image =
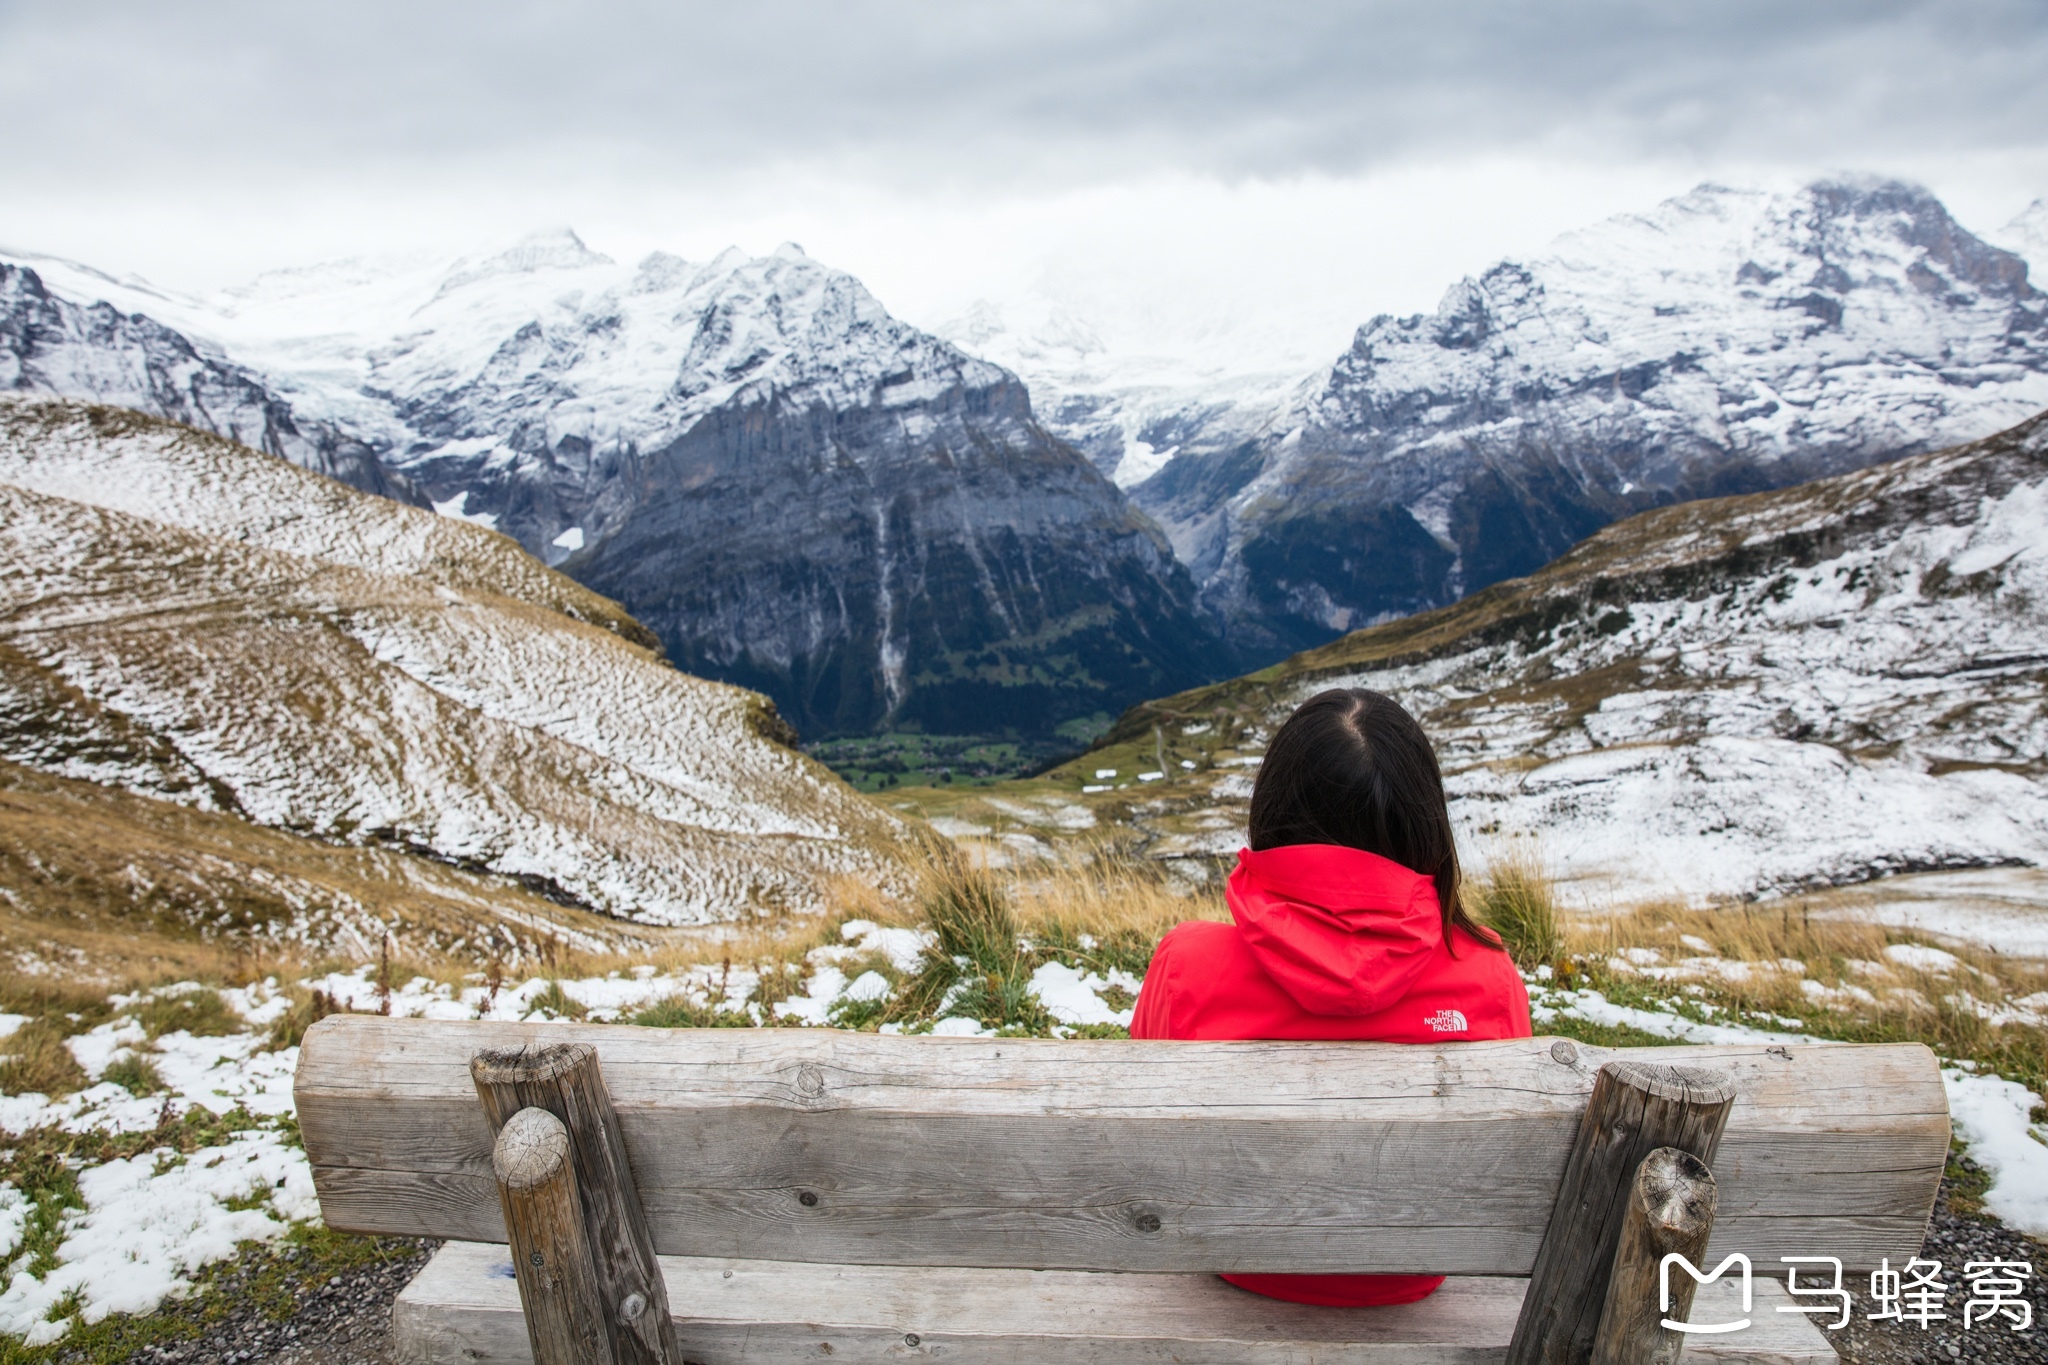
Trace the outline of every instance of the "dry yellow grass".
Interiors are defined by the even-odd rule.
[[[1975,1059],[2038,1086],[2048,1081],[2048,1030],[2040,1025],[2048,990],[2048,963],[2002,955],[1956,941],[1936,945],[1924,934],[1814,913],[1800,899],[1787,900],[1700,910],[1653,904],[1567,923],[1562,982],[1596,984],[1613,999],[1693,999],[1736,1014],[1794,1021],[1814,1035],[1852,1041],[1923,1041],[1946,1057]]]

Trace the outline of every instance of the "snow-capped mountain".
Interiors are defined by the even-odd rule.
[[[2048,280],[2048,198],[2036,198],[1996,234],[1995,243],[2014,252],[2029,263],[2031,277],[2036,280]]]
[[[807,734],[858,732],[891,722],[971,734],[1007,728],[1034,734],[1206,676],[1214,640],[1193,614],[1191,582],[1162,536],[1071,447],[1045,434],[1015,376],[896,320],[854,279],[788,246],[760,259],[731,250],[706,265],[658,253],[622,266],[560,231],[484,259],[335,264],[274,274],[204,303],[72,271],[62,288],[98,293],[216,345],[255,374],[301,420],[352,434],[443,513],[493,527],[625,606],[659,633],[679,667],[766,690]]]
[[[1451,607],[1356,632],[1260,674],[1135,707],[1098,749],[1053,775],[1080,787],[1097,771],[1158,767],[1164,779],[1100,797],[1134,810],[1155,854],[1229,856],[1240,844],[1251,775],[1275,727],[1303,700],[1326,687],[1361,686],[1393,694],[1416,714],[1437,744],[1465,851],[1477,862],[1523,838],[1592,901],[1730,897],[1850,883],[1903,871],[2048,863],[2048,484],[2048,413],[1995,437],[1787,489],[1661,508],[1610,526],[1534,576],[1494,586]]]
[[[1328,371],[1258,422],[1236,409],[1213,434],[1191,426],[1175,456],[1131,493],[1164,526],[1201,585],[1203,603],[1249,651],[1280,654],[1370,622],[1430,607],[1543,564],[1607,521],[1672,500],[1777,486],[1982,436],[2048,406],[2048,301],[2029,284],[2025,260],[1968,234],[1927,191],[1899,183],[1823,181],[1791,195],[1704,186],[1644,214],[1622,216],[1562,238],[1541,258],[1501,263],[1450,288],[1435,315],[1373,318]]]
[[[787,732],[759,696],[678,673],[638,640],[652,640],[615,605],[536,563],[500,535],[359,492],[210,435],[127,411],[15,398],[0,409],[0,759],[331,840],[399,847],[513,877],[595,911],[657,924],[702,922],[820,904],[823,877],[892,877],[902,826],[777,736]]]
[[[0,391],[39,393],[114,405],[167,418],[229,438],[371,492],[407,501],[418,500],[407,486],[384,469],[368,446],[333,426],[297,421],[289,404],[270,391],[258,375],[141,311],[123,311],[104,296],[154,304],[173,314],[198,311],[194,306],[135,282],[118,281],[67,261],[16,255],[17,264],[0,259]],[[46,271],[76,291],[53,291],[42,277]]]

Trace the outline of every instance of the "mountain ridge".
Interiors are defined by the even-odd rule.
[[[1214,638],[1193,613],[1193,585],[1156,529],[1075,451],[1044,431],[1016,378],[890,316],[855,278],[816,263],[791,244],[758,259],[731,250],[705,265],[658,253],[622,267],[564,230],[483,259],[386,271],[351,264],[266,277],[215,307],[158,294],[156,305],[245,359],[302,421],[353,432],[397,479],[444,514],[493,527],[627,606],[687,669],[765,690],[806,734],[863,733],[887,726],[1038,734],[1112,715],[1138,696],[1203,677]],[[74,288],[108,289],[107,276],[75,273]]]
[[[1273,731],[1297,703],[1327,686],[1364,686],[1396,696],[1435,739],[1467,855],[1528,839],[1583,898],[1717,900],[1848,884],[1905,871],[2048,863],[2048,655],[2048,412],[1990,438],[1784,489],[1657,508],[1603,529],[1536,574],[1494,585],[1449,606],[1360,630],[1260,671],[1132,708],[1093,749],[1032,789],[1133,827],[1154,856],[1205,860],[1236,849],[1253,774]]]

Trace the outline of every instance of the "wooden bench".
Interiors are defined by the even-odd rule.
[[[493,1155],[514,1107],[551,1108],[567,1122],[595,1255],[627,1264],[637,1218],[673,1322],[677,1362],[825,1360],[1391,1362],[1584,1360],[1607,1282],[1629,1203],[1644,1143],[1694,1150],[1712,1165],[1705,1268],[1738,1251],[1755,1265],[1754,1309],[1743,1315],[1731,1275],[1699,1290],[1693,1323],[1752,1319],[1748,1331],[1686,1338],[1687,1358],[1831,1362],[1826,1337],[1784,1296],[1782,1256],[1838,1256],[1851,1290],[1884,1258],[1896,1266],[1919,1251],[1949,1143],[1947,1104],[1934,1057],[1921,1046],[1598,1048],[1547,1039],[1426,1046],[910,1038],[820,1030],[648,1030],[604,1025],[455,1023],[338,1015],[308,1031],[296,1080],[298,1114],[327,1223],[341,1230],[449,1239],[393,1310],[402,1361],[532,1361]],[[1389,1309],[1316,1309],[1263,1300],[1216,1280],[1215,1271],[1444,1273],[1457,1278],[1422,1303]],[[1640,1091],[1616,1090],[1614,1062],[1709,1068],[1731,1087],[1705,1137],[1656,1138],[1675,1121]],[[600,1097],[535,1104],[548,1087],[471,1075],[479,1052],[566,1043],[596,1048]],[[642,1339],[600,1359],[668,1359],[641,1313]],[[607,1176],[607,1142],[627,1170]]]

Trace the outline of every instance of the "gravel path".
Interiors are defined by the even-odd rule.
[[[1921,1256],[1940,1262],[1949,1289],[1943,1307],[1949,1318],[1926,1327],[1890,1322],[1869,1323],[1868,1279],[1847,1285],[1856,1295],[1856,1315],[1846,1332],[1831,1335],[1837,1350],[1854,1365],[1942,1365],[1945,1361],[1993,1365],[2048,1365],[2048,1284],[2042,1280],[2048,1264],[2043,1246],[1987,1218],[1950,1209],[1951,1182],[1945,1178]],[[2007,1320],[1988,1323],[1981,1319],[1965,1331],[1962,1320],[1968,1295],[1962,1271],[1966,1262],[2021,1261],[2034,1267],[2026,1296],[2034,1308],[2031,1328],[2015,1332]]]
[[[137,1365],[228,1365],[254,1361],[266,1365],[391,1365],[390,1312],[392,1301],[429,1258],[437,1242],[391,1243],[389,1258],[339,1274],[304,1280],[292,1287],[297,1308],[286,1320],[275,1320],[253,1304],[237,1310],[193,1340],[146,1348],[130,1358]],[[256,1269],[253,1261],[221,1280],[215,1293],[232,1302]]]

